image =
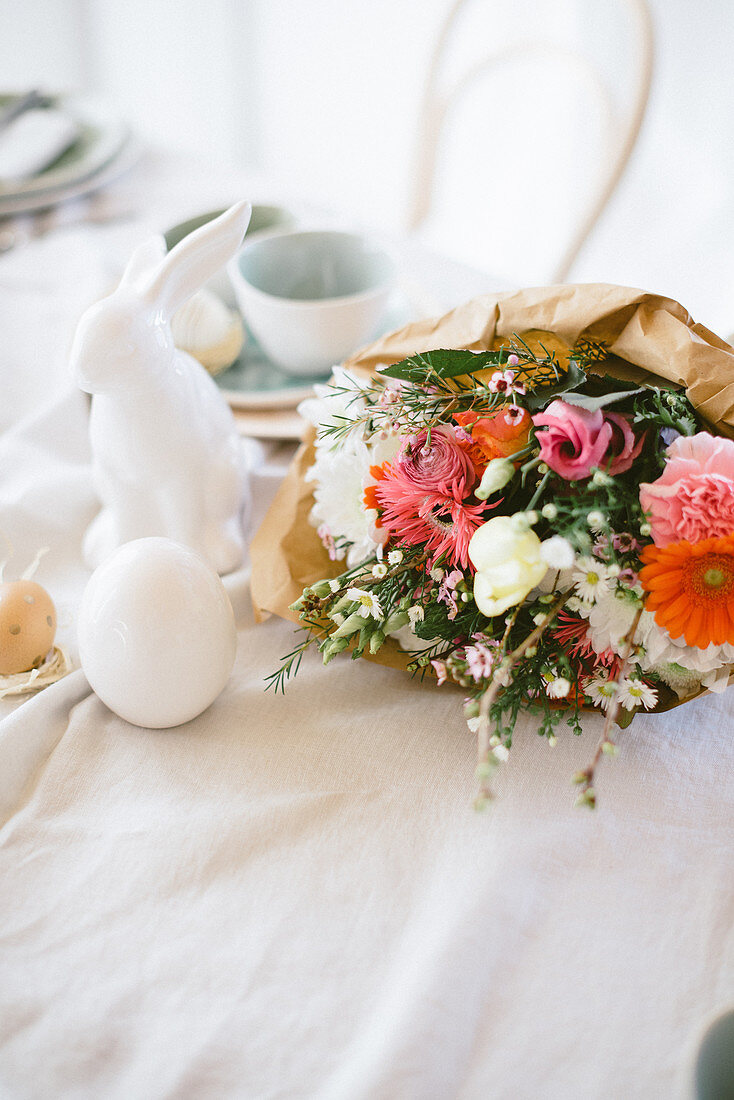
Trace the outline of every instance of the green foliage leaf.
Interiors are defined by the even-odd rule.
[[[605,394],[596,397],[576,392],[566,392],[562,399],[568,403],[592,412],[597,411],[606,406],[623,400],[627,398],[644,392],[643,386],[632,389]]]
[[[617,727],[621,729],[625,729],[630,725],[637,713],[637,709],[628,710],[624,707],[620,707],[615,720]]]
[[[418,353],[386,368],[382,368],[378,373],[385,376],[411,382],[426,382],[432,374],[443,379],[469,375],[493,366],[499,366],[505,363],[510,352],[506,349],[496,351],[476,352],[459,349],[438,349],[422,353]]]
[[[531,412],[535,412],[544,407],[554,398],[575,390],[586,382],[587,378],[586,374],[577,362],[572,360],[560,379],[556,382],[550,385],[543,386],[537,390],[529,392],[522,402]]]
[[[435,601],[424,606],[425,617],[423,621],[415,622],[413,629],[417,636],[423,640],[431,641],[436,638],[442,638],[449,642],[452,638],[462,636],[469,638],[487,622],[486,618],[481,614],[472,600],[467,604],[460,603],[457,616],[452,620],[448,618],[450,609],[447,604]]]

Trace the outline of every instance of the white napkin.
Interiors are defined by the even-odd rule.
[[[75,141],[79,133],[79,126],[72,118],[58,110],[37,108],[25,112],[11,122],[5,130],[0,133],[0,181],[7,183],[21,182],[38,173],[50,164]]]

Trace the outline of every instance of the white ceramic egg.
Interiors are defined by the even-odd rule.
[[[231,604],[219,576],[192,550],[167,538],[149,537],[124,544],[93,573],[83,595],[78,622],[79,660],[92,689],[113,712],[134,725],[152,728],[167,728],[187,722],[203,712],[220,694],[230,675],[236,651],[236,630]]]

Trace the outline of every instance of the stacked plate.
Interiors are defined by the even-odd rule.
[[[44,96],[44,107],[66,115],[72,124],[74,136],[70,144],[54,159],[34,174],[11,180],[0,180],[0,217],[29,213],[72,199],[81,197],[109,183],[130,166],[138,153],[128,126],[97,103],[73,96]],[[0,94],[0,116],[19,98],[17,94]],[[9,126],[22,122],[21,116]]]

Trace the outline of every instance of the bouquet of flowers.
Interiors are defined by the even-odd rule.
[[[598,708],[606,714],[601,741],[589,766],[577,774],[580,805],[595,805],[594,772],[602,754],[616,754],[613,727],[628,725],[637,710],[664,710],[707,689],[724,690],[734,665],[734,441],[711,433],[682,387],[663,380],[631,380],[603,340],[583,337],[560,353],[554,336],[514,334],[487,350],[444,348],[413,353],[369,376],[340,368],[300,410],[316,427],[313,460],[305,475],[314,493],[309,517],[332,563],[328,574],[306,585],[291,608],[307,632],[271,679],[281,689],[309,646],[317,646],[326,665],[341,653],[375,656],[392,639],[404,652],[411,673],[461,686],[468,725],[479,737],[479,806],[488,802],[492,772],[508,754],[517,717],[528,712],[537,715],[538,731],[553,744],[561,721],[580,734],[582,711]]]

